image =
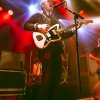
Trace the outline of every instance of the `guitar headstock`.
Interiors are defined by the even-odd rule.
[[[93,20],[85,20],[84,22],[80,22],[81,24],[85,24],[86,25],[90,23],[93,23]]]
[[[93,20],[86,20],[84,23],[84,24],[88,25],[86,24],[93,23]]]

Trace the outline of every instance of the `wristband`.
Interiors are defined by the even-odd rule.
[[[38,23],[34,24],[34,29],[37,30],[38,28]]]

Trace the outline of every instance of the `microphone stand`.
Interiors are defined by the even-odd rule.
[[[64,9],[69,11],[70,12],[74,15],[75,27],[76,39],[76,48],[77,60],[78,72],[78,76],[79,84],[80,94],[81,92],[81,84],[80,73],[80,69],[79,56],[78,44],[78,40],[77,27],[77,19],[79,18],[84,19],[82,16],[70,10],[66,7],[64,7]]]

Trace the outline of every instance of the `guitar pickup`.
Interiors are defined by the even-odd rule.
[[[56,30],[52,30],[53,34],[56,35],[57,35],[57,31]]]

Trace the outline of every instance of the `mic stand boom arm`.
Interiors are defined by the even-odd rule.
[[[66,7],[63,8],[67,10],[73,14],[74,14],[74,18],[78,19],[78,17],[82,19],[84,19],[84,17],[83,17],[75,12],[74,12],[70,10]]]
[[[77,60],[78,72],[78,77],[79,83],[80,95],[81,93],[81,82],[80,73],[80,69],[79,56],[78,44],[78,40],[77,27],[77,19],[79,18],[84,19],[82,16],[72,11],[65,7],[64,8],[64,9],[69,11],[70,12],[74,15],[75,27],[76,39],[76,50]]]

